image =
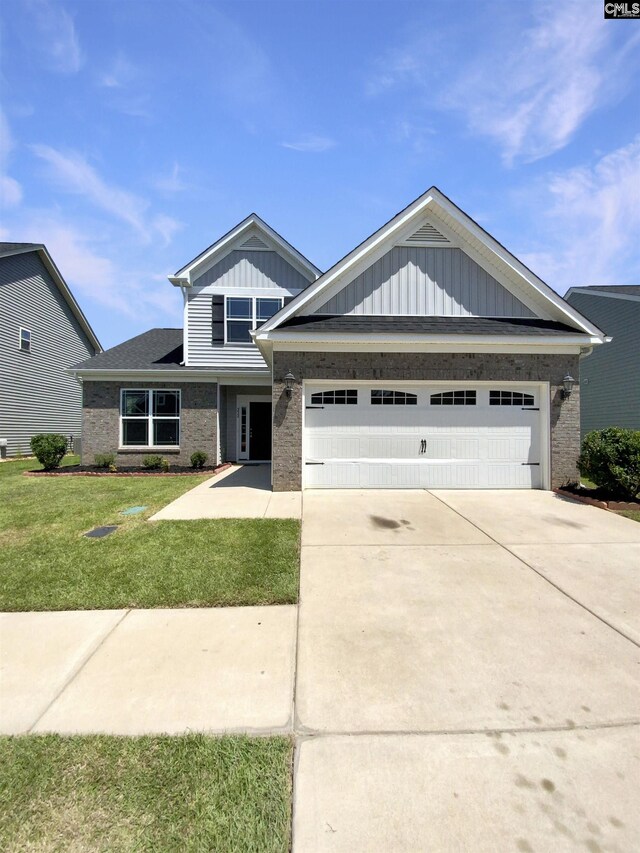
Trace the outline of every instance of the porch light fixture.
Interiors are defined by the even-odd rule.
[[[573,377],[569,374],[566,374],[563,379],[562,399],[568,399],[571,395],[575,381]]]
[[[291,398],[294,384],[295,380],[295,376],[289,371],[284,377],[285,391],[287,398]]]

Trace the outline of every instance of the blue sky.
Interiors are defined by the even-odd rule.
[[[112,0],[4,0],[1,13],[2,99],[0,160],[2,211],[0,239],[45,242],[105,347],[154,326],[181,326],[181,297],[165,278],[254,210],[319,267],[325,269],[434,183],[562,294],[572,284],[640,283],[640,21],[604,21],[602,0],[475,2],[430,0],[390,2],[215,2]]]

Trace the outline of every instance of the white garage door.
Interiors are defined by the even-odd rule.
[[[340,384],[309,384],[305,385],[304,452],[304,486],[315,488],[542,488],[540,386],[518,386],[514,384],[479,385],[455,383],[448,385]]]

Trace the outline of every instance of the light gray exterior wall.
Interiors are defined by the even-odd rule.
[[[208,464],[215,464],[217,448],[216,423],[217,384],[213,382],[180,382],[160,380],[156,382],[140,381],[84,381],[83,386],[83,424],[82,465],[93,465],[95,454],[116,453],[116,464],[122,466],[141,466],[144,456],[158,453],[168,459],[170,465],[189,466],[191,454],[198,449],[208,454]],[[180,446],[171,450],[135,449],[119,450],[120,424],[120,392],[122,388],[179,389],[181,393]]]
[[[567,301],[587,317],[613,339],[610,343],[595,347],[591,354],[581,360],[582,405],[581,410],[581,432],[583,436],[589,431],[614,426],[640,430],[640,301],[591,293],[571,293]]]
[[[8,440],[7,455],[30,454],[30,440],[33,435],[43,432],[56,432],[79,439],[81,434],[82,412],[82,391],[77,381],[65,373],[66,368],[97,353],[35,250],[0,258],[0,437]],[[32,352],[24,352],[19,349],[19,327],[28,328],[32,334]]]
[[[495,279],[460,249],[396,246],[315,311],[314,313],[335,315],[350,314],[372,315],[522,317],[534,317],[533,313]]]
[[[576,463],[580,448],[580,387],[577,381],[570,399],[562,400],[562,380],[567,371],[579,380],[579,355],[453,353],[281,352],[275,351],[273,366],[273,487],[275,491],[301,490],[302,480],[302,449],[303,381],[316,379],[349,380],[424,380],[477,381],[533,381],[550,382],[551,485],[556,487],[579,479]],[[284,376],[290,370],[296,378],[291,398],[286,398]]]
[[[192,282],[194,287],[210,286],[218,292],[236,288],[278,288],[288,291],[302,290],[312,279],[307,279],[278,253],[270,250],[238,249],[231,252]]]
[[[268,371],[267,366],[255,345],[227,345],[212,342],[212,310],[211,297],[215,294],[257,296],[294,296],[310,282],[275,251],[235,250],[197,279],[192,287],[188,289],[186,319],[187,361],[190,366],[209,366],[215,369],[238,371]],[[247,292],[238,294],[237,289]]]

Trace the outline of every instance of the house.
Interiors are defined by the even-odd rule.
[[[612,336],[612,342],[605,347],[598,347],[581,363],[581,432],[583,436],[590,431],[615,426],[640,430],[640,286],[595,286],[570,288],[565,295],[567,302]]]
[[[66,371],[71,364],[101,352],[101,345],[45,246],[41,244],[2,242],[0,248],[0,446],[3,455],[30,454],[30,440],[33,435],[44,432],[56,432],[72,437],[77,449],[81,433],[82,413],[82,394],[77,382]]]
[[[184,299],[184,329],[154,329],[74,367],[84,389],[84,463],[91,464],[95,452],[117,451],[119,463],[139,463],[144,453],[160,452],[179,464],[187,464],[194,449],[205,450],[215,461],[271,461],[273,489],[332,488],[549,488],[575,479],[580,437],[579,364],[581,355],[607,340],[601,330],[551,289],[435,187],[427,191],[323,274],[254,213],[169,278]]]

